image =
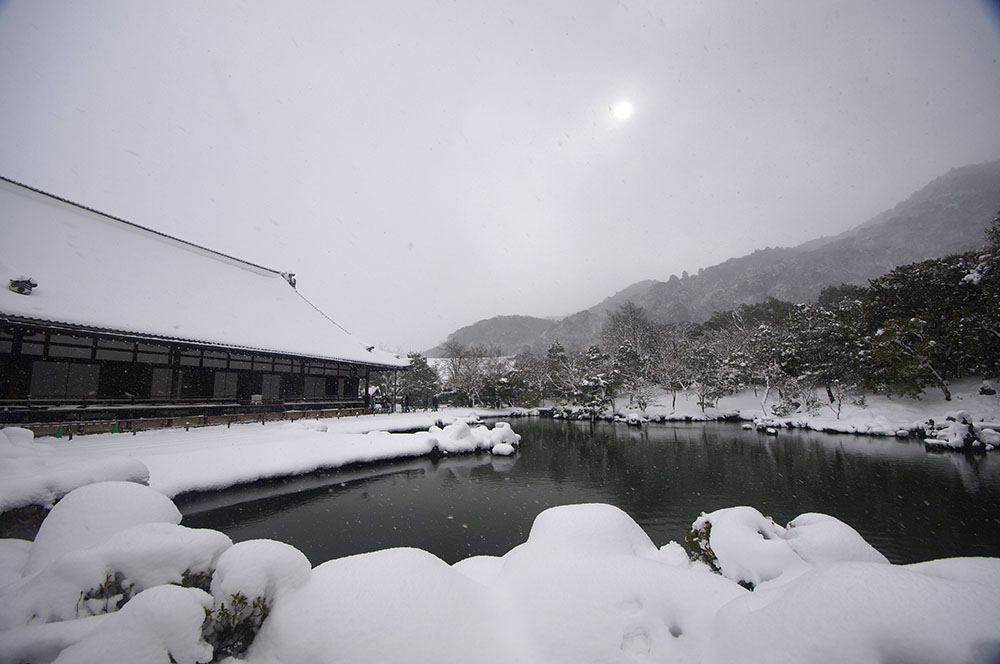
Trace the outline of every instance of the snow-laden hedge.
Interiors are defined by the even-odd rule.
[[[334,662],[728,662],[979,662],[1000,651],[994,608],[1000,603],[1000,559],[953,559],[903,566],[890,564],[849,526],[828,515],[804,514],[783,527],[748,506],[725,509],[701,516],[693,524],[694,561],[676,542],[658,548],[627,514],[609,505],[574,505],[547,509],[537,517],[526,541],[501,557],[478,556],[450,565],[418,549],[393,549],[332,560],[311,569],[304,555],[284,543],[262,540],[234,544],[218,531],[182,528],[172,502],[146,486],[111,481],[76,489],[53,508],[34,543],[0,539],[5,575],[0,582],[0,662],[205,662],[233,657],[261,663]]]

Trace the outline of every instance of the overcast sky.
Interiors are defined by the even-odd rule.
[[[691,272],[766,246],[789,246],[861,223],[954,167],[1000,158],[1000,23],[997,3],[964,0],[653,2],[582,0],[335,2],[109,0],[86,2],[0,2],[0,174],[133,222],[298,276],[299,291],[363,340],[394,350],[425,350],[459,327],[497,314],[563,315],[588,307],[635,281]],[[632,116],[619,120],[612,111],[621,99],[632,102]]]

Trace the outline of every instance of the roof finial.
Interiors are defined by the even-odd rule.
[[[30,295],[33,289],[39,285],[32,278],[19,275],[9,279],[9,290],[19,294]]]

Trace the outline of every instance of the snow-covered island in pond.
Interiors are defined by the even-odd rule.
[[[56,503],[33,541],[0,539],[0,662],[204,662],[232,657],[251,662],[661,662],[988,662],[1000,654],[1000,634],[993,611],[1000,601],[1000,559],[960,558],[893,566],[846,523],[822,514],[802,514],[783,527],[749,506],[722,509],[696,518],[685,549],[675,541],[658,548],[638,525],[618,508],[603,504],[566,505],[539,513],[525,542],[499,557],[476,556],[451,565],[418,548],[391,549],[326,561],[313,568],[302,552],[271,539],[234,543],[219,531],[182,527],[180,514],[168,496],[200,485],[213,486],[262,475],[263,442],[211,444],[212,430],[146,432],[136,436],[96,436],[76,439],[92,466],[71,479],[83,483]],[[521,442],[509,426],[471,427],[462,420],[415,434],[371,430],[390,416],[244,427],[281,435],[284,473],[394,455],[486,451],[503,454]],[[36,442],[22,430],[7,429],[0,440],[1,458],[22,473],[3,472],[4,504],[15,504],[14,486],[35,496],[52,495],[24,478],[46,475],[69,444]],[[148,477],[151,486],[125,481],[87,481],[103,466],[105,476]],[[399,428],[411,428],[428,415],[397,416]],[[125,441],[117,448],[131,458],[103,456],[114,448],[98,439]],[[52,487],[68,480],[65,468],[52,474]]]

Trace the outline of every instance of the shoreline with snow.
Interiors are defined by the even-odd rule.
[[[0,430],[0,513],[30,506],[49,507],[72,489],[99,481],[120,480],[144,483],[171,498],[186,492],[213,490],[265,479],[304,474],[356,464],[436,454],[456,454],[482,451],[503,455],[512,454],[520,439],[505,422],[496,422],[491,430],[479,424],[479,418],[500,415],[496,411],[455,409],[446,411],[289,422],[252,423],[193,429],[166,429],[128,434],[95,434],[67,440],[47,437],[34,440],[30,431],[13,427]]]
[[[991,609],[1000,603],[1000,558],[955,558],[904,565],[891,564],[849,525],[830,516],[806,513],[781,526],[748,505],[703,514],[693,523],[687,551],[675,541],[658,548],[628,515],[611,505],[563,505],[539,513],[526,541],[501,556],[475,556],[450,565],[426,551],[406,547],[331,559],[312,568],[302,552],[282,542],[261,539],[237,543],[215,530],[185,528],[171,498],[184,492],[357,463],[433,453],[512,452],[520,437],[502,422],[477,427],[479,417],[513,416],[511,412],[451,409],[447,411],[154,431],[33,440],[26,429],[0,429],[0,499],[10,503],[12,492],[52,501],[74,481],[83,483],[57,501],[33,541],[0,538],[0,660],[70,663],[114,661],[195,663],[232,655],[249,663],[459,661],[549,663],[666,661],[712,664],[909,661],[994,662],[1000,651]],[[876,400],[864,432],[871,433],[919,411],[918,420],[933,412],[892,399],[895,411]],[[990,402],[962,399],[978,414]],[[136,477],[101,478],[100,470]]]
[[[272,478],[310,473],[355,464],[422,456],[433,453],[442,435],[442,426],[460,422],[475,425],[483,418],[494,419],[530,415],[538,410],[449,408],[440,410],[286,422],[250,423],[192,429],[161,429],[130,434],[109,433],[78,436],[71,440],[46,437],[33,440],[30,432],[14,428],[5,429],[11,436],[0,441],[0,513],[34,505],[48,507],[77,486],[105,480],[125,480],[146,483],[170,498],[188,492],[217,489]],[[926,431],[929,419],[940,425],[948,414],[964,410],[973,429],[982,430],[984,425],[1000,421],[1000,396],[978,394],[979,380],[955,384],[951,403],[934,393],[920,400],[868,395],[864,406],[844,403],[839,418],[823,413],[799,413],[765,420],[759,398],[750,390],[721,399],[721,407],[701,409],[693,395],[679,394],[676,408],[669,407],[670,395],[662,395],[643,412],[628,408],[625,399],[616,403],[620,421],[628,423],[733,420],[765,422],[770,426],[784,426],[833,433],[878,436],[911,436]],[[486,450],[487,443],[469,440],[445,442],[439,451],[454,453]],[[514,450],[502,447],[499,451],[508,455]]]

